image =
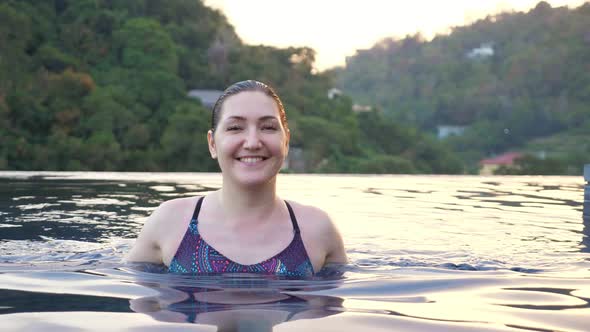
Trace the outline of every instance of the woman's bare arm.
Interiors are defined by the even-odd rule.
[[[142,230],[139,235],[134,246],[128,254],[126,260],[132,262],[145,262],[169,265],[185,233],[190,221],[196,203],[199,197],[188,197],[169,200],[163,203],[156,209],[153,212],[144,225]]]
[[[152,213],[145,223],[132,248],[126,256],[124,261],[133,262],[146,262],[159,264],[163,263],[162,258],[162,254],[160,246],[158,242],[158,234],[161,234],[161,219],[163,212],[163,203]]]
[[[324,211],[316,207],[307,205],[303,205],[293,202],[294,207],[296,208],[295,212],[298,217],[299,225],[302,230],[302,234],[307,251],[316,272],[320,270],[328,264],[346,264],[348,261],[342,237],[331,217]]]
[[[329,220],[325,236],[327,245],[325,264],[346,264],[348,261],[342,237],[338,229],[334,223],[330,218]]]

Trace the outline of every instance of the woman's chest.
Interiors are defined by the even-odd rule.
[[[292,229],[285,228],[263,229],[255,229],[239,232],[228,230],[222,228],[210,227],[200,225],[198,231],[203,245],[217,252],[225,257],[229,260],[242,265],[250,265],[258,263],[278,255],[286,249],[295,240],[295,235]]]

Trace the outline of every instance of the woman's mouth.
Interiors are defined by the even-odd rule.
[[[242,157],[236,158],[240,161],[249,164],[253,164],[267,159],[266,157],[256,156],[248,156],[246,157]]]

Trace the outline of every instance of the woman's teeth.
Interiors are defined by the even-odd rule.
[[[240,158],[239,160],[246,163],[253,163],[258,162],[263,160],[263,158],[261,157],[243,157],[245,158]]]

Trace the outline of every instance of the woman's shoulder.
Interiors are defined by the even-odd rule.
[[[169,200],[163,202],[158,206],[154,212],[167,213],[173,211],[179,212],[178,211],[179,208],[185,208],[190,207],[195,208],[196,204],[201,197],[202,196],[196,196],[192,197],[187,197],[177,198]]]
[[[317,234],[318,231],[328,232],[334,230],[334,224],[329,214],[325,211],[315,206],[302,204],[297,202],[292,201],[288,201],[292,207],[298,223],[300,227],[303,231],[310,230]]]
[[[193,205],[197,203],[197,201],[203,196],[192,196],[190,197],[184,197],[167,200],[161,203],[158,209],[172,209],[188,205]]]
[[[173,220],[184,219],[184,217],[188,215],[192,216],[192,213],[195,207],[197,202],[200,197],[198,196],[196,197],[186,197],[173,199],[162,202],[152,213],[149,219],[152,219],[148,221],[158,224],[166,224]]]
[[[317,207],[289,201],[292,206],[299,225],[304,243],[312,261],[316,261],[316,267],[325,265],[327,263],[346,263],[347,259],[342,238],[338,229],[332,219],[327,212]]]
[[[169,263],[169,259],[170,253],[177,240],[186,229],[189,221],[183,220],[191,217],[193,209],[199,197],[188,197],[169,200],[162,203],[154,210],[144,224],[133,248],[128,254],[126,258],[129,261],[138,261],[159,263],[164,262]]]

